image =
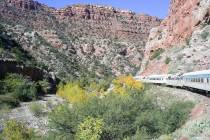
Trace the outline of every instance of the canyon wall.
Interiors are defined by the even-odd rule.
[[[143,14],[137,14],[128,10],[121,10],[113,7],[92,5],[73,5],[60,9],[55,9],[31,0],[5,0],[0,2],[0,21],[6,29],[9,35],[21,45],[21,47],[34,57],[39,63],[55,73],[59,77],[65,78],[73,76],[74,77],[78,77],[87,72],[94,73],[98,76],[103,77],[103,75],[118,75],[128,73],[135,74],[140,69],[145,45],[151,29],[156,26],[160,25],[161,19]]]
[[[208,30],[205,31],[204,28],[208,28],[210,21],[210,0],[171,0],[169,15],[161,22],[160,26],[156,27],[151,30],[145,50],[143,64],[141,70],[141,75],[156,74],[164,74],[169,73],[184,72],[196,70],[200,70],[208,68],[209,59],[209,55],[205,54],[206,52],[202,51],[203,45],[205,50],[209,47],[208,42],[208,35],[205,41],[198,37],[203,33],[198,34],[198,32],[207,32],[206,35],[208,34]],[[201,62],[200,61],[198,65],[193,62],[198,61],[199,57]],[[200,45],[197,43],[200,42]]]

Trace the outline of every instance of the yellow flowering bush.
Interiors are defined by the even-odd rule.
[[[63,98],[72,103],[74,103],[83,102],[87,100],[88,96],[83,88],[80,87],[79,84],[70,82],[70,83],[65,84],[67,85],[59,85],[58,92],[57,90],[57,95]]]
[[[114,80],[113,79],[113,83],[114,87],[113,92],[116,93],[123,95],[125,95],[129,92],[126,91],[133,90],[140,90],[140,91],[144,89],[144,86],[142,82],[136,80],[131,76],[120,76]]]

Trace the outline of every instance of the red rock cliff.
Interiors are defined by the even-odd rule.
[[[161,21],[161,20],[156,17],[148,16],[150,15],[139,14],[135,14],[134,12],[127,10],[122,10],[111,7],[100,6],[94,5],[73,5],[65,8],[59,9],[55,9],[53,12],[56,17],[61,20],[68,22],[73,20],[77,22],[78,21],[79,21],[78,25],[84,22],[88,23],[93,29],[97,27],[99,25],[105,33],[111,32],[110,36],[114,35],[118,37],[122,37],[124,39],[134,41],[133,39],[138,40],[138,39],[146,42],[147,39],[151,28],[152,28],[159,25]]]
[[[41,7],[41,4],[36,1],[30,0],[5,0],[10,4],[8,5],[12,5],[18,8],[21,8],[23,10],[37,10],[40,5]]]
[[[159,27],[152,29],[146,46],[144,64],[141,70],[142,74],[147,75],[153,73],[166,73],[168,72],[167,67],[167,65],[161,62],[150,60],[150,58],[154,51],[158,49],[159,48],[169,48],[175,46],[173,45],[181,44],[185,42],[190,38],[192,34],[198,26],[204,22],[208,23],[209,21],[209,15],[210,11],[209,6],[210,8],[209,0],[171,0],[169,15],[164,19]]]

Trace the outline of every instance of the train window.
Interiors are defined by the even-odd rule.
[[[202,77],[201,79],[201,83],[204,83],[204,79]]]

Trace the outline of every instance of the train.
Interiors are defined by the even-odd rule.
[[[158,84],[175,87],[183,88],[187,89],[203,91],[207,93],[210,93],[210,69],[208,70],[198,71],[185,73],[171,74],[158,75],[140,76],[135,76],[134,78],[145,83]]]

